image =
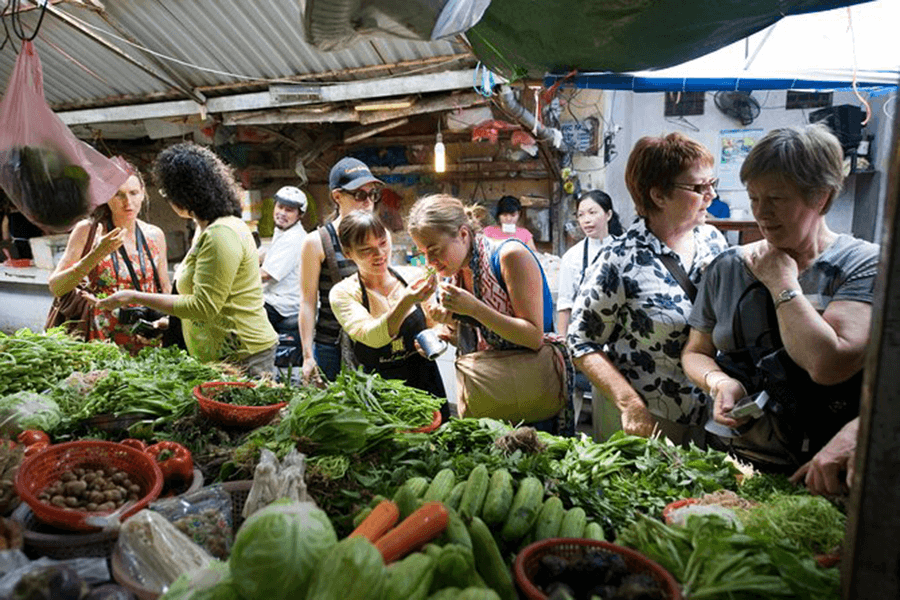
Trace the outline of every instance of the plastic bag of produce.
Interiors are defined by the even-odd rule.
[[[121,559],[130,576],[143,586],[160,593],[166,590],[181,574],[207,566],[214,560],[209,554],[158,513],[145,508],[129,518],[122,526],[115,551]]]
[[[232,502],[230,494],[219,485],[213,485],[182,495],[153,502],[148,508],[161,514],[176,527],[213,556],[222,560],[227,560],[234,537],[232,519]]]
[[[35,392],[21,391],[0,398],[0,432],[14,436],[24,430],[31,429],[40,430],[51,435],[61,421],[62,417],[61,411],[57,403],[51,398]]]
[[[99,205],[108,201],[129,176],[119,163],[107,158],[77,138],[51,109],[44,99],[42,68],[37,52],[31,42],[25,41],[19,54],[5,94],[0,102],[0,185],[13,202],[28,219],[49,231],[67,231]]]

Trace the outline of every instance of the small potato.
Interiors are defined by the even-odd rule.
[[[118,471],[111,476],[110,479],[112,482],[120,486],[127,477],[127,476],[124,472]]]
[[[77,479],[76,475],[71,471],[66,471],[61,474],[60,479],[63,483]]]
[[[85,506],[85,510],[92,512],[94,512],[98,510],[98,504],[94,502],[90,502]]]
[[[125,504],[125,500],[121,499],[115,502],[116,508],[119,508]]]
[[[137,501],[141,498],[140,497],[138,494],[130,493],[127,498],[130,501]]]
[[[126,489],[130,488],[133,484],[133,482],[127,477],[126,477],[118,484],[122,487]]]
[[[66,497],[65,498],[65,502],[66,506],[71,507],[73,508],[78,506],[79,504],[79,500],[77,497],[73,496],[68,496]]]
[[[102,469],[98,469],[93,472],[97,475],[95,476],[102,478],[106,476],[108,474]]]
[[[87,489],[87,485],[84,481],[78,480],[73,480],[75,481],[70,481],[65,484],[64,488],[67,496],[78,496],[84,493]]]
[[[56,495],[51,498],[50,503],[56,506],[65,507],[66,505],[66,500],[64,496]]]
[[[141,487],[135,484],[131,484],[127,489],[128,493],[130,494],[139,495],[141,492]]]
[[[89,501],[96,504],[100,504],[106,501],[104,492],[100,491],[91,491],[88,497]]]
[[[114,502],[122,499],[123,495],[121,491],[116,489],[104,492],[105,498],[107,502],[112,501]]]
[[[97,507],[97,511],[99,512],[110,511],[114,510],[116,507],[114,502],[106,502],[102,504],[101,504]]]
[[[85,469],[83,468],[75,468],[77,469],[73,469],[73,473],[79,478],[83,477],[85,474]]]
[[[96,480],[97,476],[92,470],[88,472],[83,475],[82,480],[89,484]]]

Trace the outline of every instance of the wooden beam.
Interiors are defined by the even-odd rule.
[[[344,144],[351,144],[376,135],[384,131],[392,129],[406,124],[410,121],[407,117],[377,125],[353,128],[345,132],[343,138]]]
[[[359,113],[352,109],[341,109],[322,111],[309,111],[294,109],[281,109],[273,111],[255,111],[235,113],[229,113],[223,116],[223,125],[268,125],[302,123],[311,123],[360,122]]]
[[[352,82],[321,87],[320,99],[316,102],[338,102],[415,93],[427,93],[470,88],[474,73],[473,69],[432,74],[398,77],[386,80]],[[155,118],[185,117],[200,113],[201,105],[193,101],[184,100],[129,106],[121,106],[63,112],[57,113],[66,125],[85,124]],[[216,114],[297,106],[314,103],[309,101],[275,102],[268,92],[258,92],[207,99],[206,106],[208,113]]]
[[[359,123],[366,124],[380,122],[393,118],[435,112],[439,112],[470,107],[476,105],[489,103],[489,99],[475,93],[470,93],[447,95],[441,97],[424,99],[419,101],[409,108],[394,110],[364,112],[359,115]]]
[[[896,375],[900,368],[900,305],[896,300],[900,294],[900,150],[900,119],[894,122],[893,145],[894,151],[889,169],[888,188],[885,200],[884,233],[873,302],[870,336],[865,363],[855,467],[856,475],[851,490],[845,539],[842,545],[842,597],[857,600],[878,600],[900,597],[900,545],[897,541],[897,533],[900,529],[900,513],[896,510],[900,501],[900,429],[900,380]]]

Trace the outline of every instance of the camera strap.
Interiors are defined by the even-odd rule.
[[[693,304],[697,294],[697,289],[682,266],[677,258],[670,254],[659,254],[658,257],[686,294]]]
[[[146,277],[146,273],[144,261],[144,254],[146,254],[151,266],[154,281],[158,294],[163,292],[157,268],[155,264],[147,242],[139,225],[135,223],[136,246],[141,270],[142,277]],[[125,248],[124,245],[119,247],[119,252],[123,259],[132,281],[133,288],[138,291],[143,291],[141,285],[131,261]],[[114,252],[112,256],[117,279],[119,272],[118,258]],[[112,229],[112,223],[110,222],[110,226]]]

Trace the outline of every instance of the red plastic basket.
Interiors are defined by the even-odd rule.
[[[628,570],[634,573],[645,573],[651,576],[659,585],[667,600],[682,600],[680,586],[671,574],[657,563],[632,549],[607,542],[578,538],[551,538],[531,544],[518,553],[514,562],[514,574],[517,585],[525,597],[531,600],[547,600],[547,597],[532,581],[540,566],[541,557],[551,554],[571,559],[581,557],[589,550],[598,549],[608,552],[621,555]]]
[[[419,428],[413,429],[408,431],[408,433],[429,433],[434,431],[440,427],[442,420],[440,411],[434,411],[433,418],[431,423],[425,426]]]
[[[194,388],[193,393],[198,402],[202,414],[208,419],[226,427],[245,428],[252,429],[266,424],[276,416],[279,410],[289,403],[285,402],[264,406],[246,406],[234,405],[217,401],[212,398],[214,394],[230,387],[254,387],[253,382],[208,382]]]
[[[91,512],[57,507],[38,500],[37,496],[43,490],[61,477],[64,472],[77,468],[116,468],[128,474],[129,479],[141,489],[142,497],[121,515],[122,520],[144,508],[159,496],[163,483],[162,472],[152,457],[140,451],[114,442],[96,441],[77,441],[52,445],[24,460],[17,473],[15,484],[17,494],[31,509],[38,520],[52,526],[73,531],[96,531],[100,529],[85,522],[86,517],[107,514],[113,511]]]

